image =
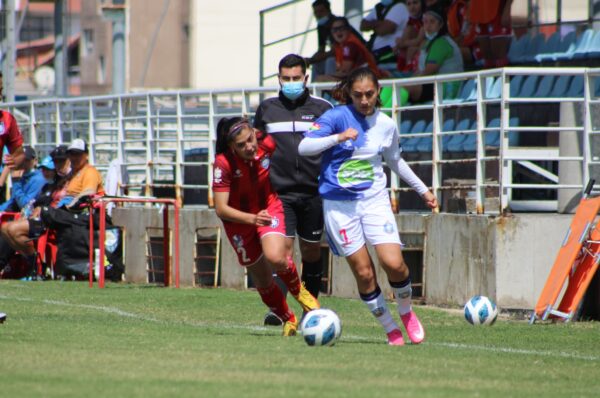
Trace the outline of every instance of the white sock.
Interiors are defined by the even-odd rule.
[[[387,304],[379,287],[375,291],[369,294],[364,295],[360,295],[362,300],[367,306],[369,310],[376,318],[380,323],[387,333],[388,333],[395,329],[399,329],[397,324],[392,317],[391,313],[388,309]]]
[[[395,296],[396,301],[398,305],[398,311],[400,315],[404,315],[408,313],[412,310],[411,304],[412,294],[412,289],[410,279],[407,279],[407,283],[406,281],[399,283],[391,283]]]

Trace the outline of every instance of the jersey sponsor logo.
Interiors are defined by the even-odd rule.
[[[214,169],[213,178],[215,183],[221,183],[222,181],[222,176],[223,172],[221,168],[218,167]]]
[[[278,217],[274,216],[273,218],[272,216],[271,227],[272,228],[277,228],[279,225],[279,221]]]
[[[389,234],[393,233],[394,231],[394,227],[392,223],[388,221],[388,222],[385,223],[383,227],[385,232]]]
[[[242,247],[244,242],[243,243],[243,239],[241,235],[235,234],[232,238],[233,243],[236,248]]]
[[[235,171],[233,176],[236,178],[240,178],[243,177],[243,174],[241,170],[240,169],[236,169],[236,171]]]
[[[302,115],[301,118],[303,120],[310,120],[310,121],[314,120],[315,116],[314,114],[309,114],[307,115]]]
[[[368,188],[374,184],[374,172],[372,164],[366,160],[347,160],[340,167],[337,174],[338,184],[344,188],[351,188],[359,190],[363,190]]]
[[[267,156],[265,156],[261,161],[260,163],[262,168],[266,170],[268,170],[270,166],[270,158]]]

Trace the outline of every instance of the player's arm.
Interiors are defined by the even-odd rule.
[[[401,156],[401,151],[398,139],[398,134],[396,131],[392,144],[383,151],[383,156],[387,165],[393,171],[404,181],[419,194],[427,206],[433,209],[437,208],[438,206],[437,198],[429,190],[419,177],[418,177]]]
[[[218,192],[214,192],[214,201],[216,214],[220,219],[236,223],[260,226],[265,226],[271,224],[271,218],[266,210],[261,210],[259,213],[255,214],[243,212],[230,206],[229,205],[229,192],[225,191],[220,191]]]
[[[356,140],[358,133],[354,128],[347,128],[344,132],[323,137],[305,137],[300,143],[298,149],[299,154],[303,156],[317,155],[332,147],[349,139]]]
[[[8,154],[4,155],[4,162],[5,166],[13,170],[22,169],[25,159],[25,155],[22,144],[15,148]]]

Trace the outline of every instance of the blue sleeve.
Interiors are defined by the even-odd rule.
[[[9,208],[10,208],[12,204],[14,201],[14,197],[11,197],[11,198],[4,202],[5,203],[0,204],[0,212],[4,212],[5,211]]]
[[[37,170],[31,178],[27,179],[27,181],[23,184],[15,184],[13,191],[13,197],[17,200],[17,205],[21,208],[25,207],[30,201],[35,199],[38,196],[46,182],[41,172],[42,171]]]
[[[336,108],[333,108],[322,115],[318,118],[308,130],[305,134],[305,137],[312,138],[320,138],[330,136],[330,135],[339,133],[336,121],[339,117]]]

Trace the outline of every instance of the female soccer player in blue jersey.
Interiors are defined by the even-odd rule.
[[[360,68],[351,73],[345,80],[339,83],[334,92],[339,100],[346,103],[327,112],[316,121],[299,146],[299,154],[304,155],[323,153],[319,186],[319,191],[323,199],[324,215],[328,241],[333,253],[345,257],[356,279],[360,297],[384,328],[390,345],[404,345],[401,331],[388,310],[383,294],[376,281],[374,264],[367,250],[365,239],[372,245],[394,291],[400,317],[413,344],[419,344],[424,338],[423,327],[411,307],[412,290],[409,270],[403,259],[399,234],[386,187],[386,176],[383,169],[382,160],[417,192],[430,208],[437,208],[437,199],[414,173],[400,156],[399,133],[395,122],[379,110],[379,81],[369,68]]]

